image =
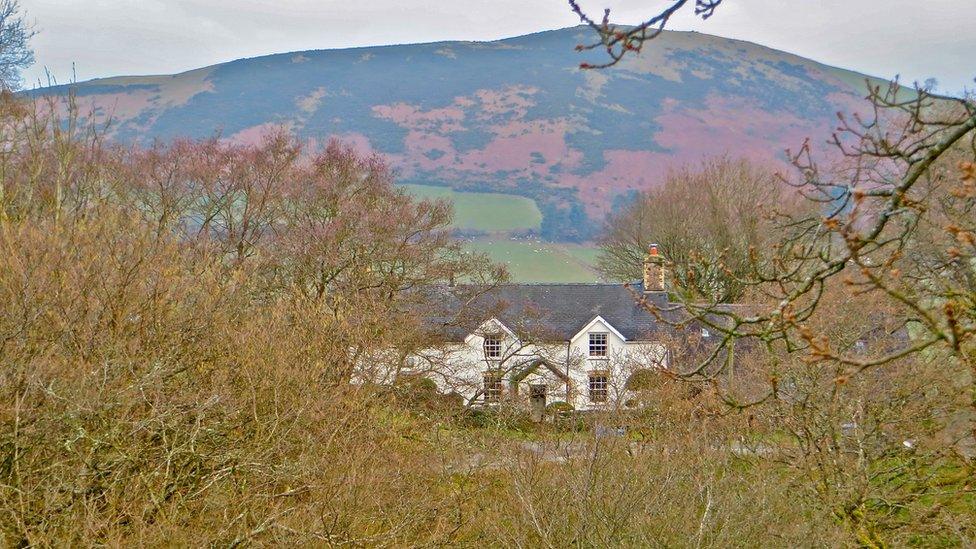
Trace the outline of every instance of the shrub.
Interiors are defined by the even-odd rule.
[[[575,409],[572,405],[564,401],[556,401],[551,403],[546,407],[546,411],[550,414],[558,416],[565,415],[574,411]]]

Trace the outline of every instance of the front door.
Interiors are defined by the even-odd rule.
[[[546,405],[547,387],[545,384],[530,384],[530,399],[531,419],[536,422],[542,422],[545,412]]]

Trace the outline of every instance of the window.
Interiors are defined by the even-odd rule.
[[[589,357],[607,357],[607,333],[589,333]]]
[[[598,403],[602,403],[607,401],[608,391],[608,374],[603,371],[596,371],[589,374],[589,397],[591,402]]]
[[[500,402],[502,395],[502,375],[500,371],[492,370],[485,373],[483,378],[484,388],[484,399],[486,403],[491,403]]]
[[[709,330],[705,327],[701,327],[701,337],[704,338],[709,338],[711,334],[710,334]]]
[[[500,335],[494,334],[484,335],[483,347],[486,358],[501,358],[502,354],[502,339]]]

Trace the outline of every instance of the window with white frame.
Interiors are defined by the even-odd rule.
[[[483,347],[484,353],[486,358],[493,359],[501,358],[502,354],[502,337],[498,334],[489,334],[484,336]]]
[[[589,373],[588,384],[590,401],[594,403],[603,403],[607,401],[608,393],[608,373],[605,371],[594,371]]]
[[[500,401],[502,396],[503,382],[501,372],[496,370],[488,370],[483,377],[483,385],[484,401],[487,403],[495,403]]]
[[[608,333],[589,333],[589,356],[592,357],[602,358],[607,356],[608,346]]]

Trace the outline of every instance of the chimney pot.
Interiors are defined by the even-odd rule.
[[[656,292],[665,292],[665,286],[664,258],[659,254],[657,244],[652,244],[649,248],[644,261],[643,270],[643,288],[645,293]]]

